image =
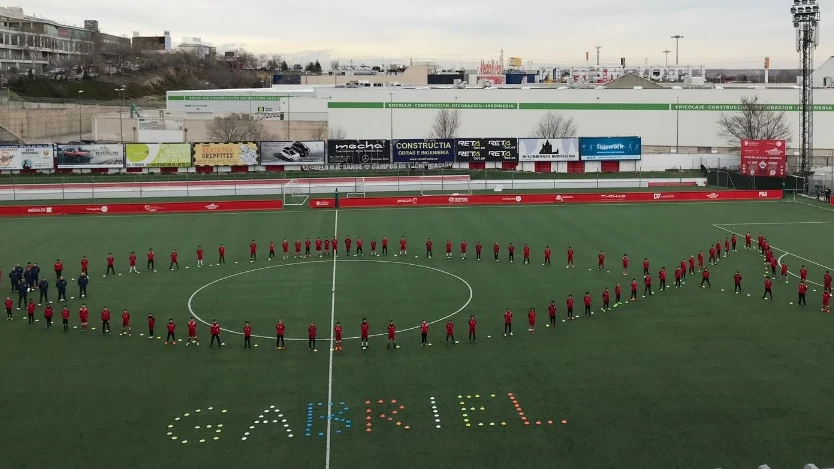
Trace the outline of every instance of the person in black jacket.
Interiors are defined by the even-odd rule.
[[[44,303],[49,303],[48,294],[49,282],[44,278],[39,282],[38,287],[40,294],[39,300],[38,304],[40,305]]]
[[[56,285],[58,292],[58,301],[62,301],[67,302],[66,296],[67,282],[63,277],[59,277],[56,283]]]
[[[10,282],[10,291],[14,292],[17,288],[17,285],[21,279],[20,280],[19,274],[17,270],[17,266],[13,268],[12,268],[8,275]]]
[[[32,276],[35,283],[39,283],[38,282],[40,278],[39,275],[41,270],[37,263],[34,263],[32,267]]]
[[[26,269],[24,272],[24,278],[30,290],[35,290],[37,282],[34,276],[34,272],[32,268],[32,263],[28,263]]]
[[[28,292],[29,290],[26,281],[21,279],[17,285],[17,291],[19,296],[19,300],[17,310],[20,310],[22,306],[26,305],[28,301]]]
[[[77,280],[79,288],[79,298],[83,298],[87,297],[87,287],[89,282],[89,278],[86,273],[82,273],[78,280]]]

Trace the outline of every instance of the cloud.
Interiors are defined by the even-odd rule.
[[[104,32],[130,35],[134,30],[150,36],[169,29],[176,44],[182,37],[198,37],[222,50],[244,48],[256,53],[278,54],[299,63],[317,59],[324,64],[335,58],[373,63],[404,62],[410,59],[437,60],[443,64],[470,63],[497,58],[502,47],[508,56],[518,56],[541,65],[584,64],[585,54],[601,44],[603,61],[614,64],[623,56],[630,63],[664,63],[663,49],[676,50],[671,35],[680,34],[686,36],[680,43],[680,63],[695,65],[748,66],[761,63],[764,56],[771,56],[774,63],[790,64],[797,61],[788,4],[772,0],[629,0],[596,0],[592,3],[527,0],[522,3],[499,0],[423,0],[419,2],[304,0],[251,0],[238,4],[222,0],[144,0],[140,2],[117,3],[101,0],[29,0],[26,12],[81,25],[85,19],[98,19]],[[834,35],[823,31],[823,41]]]

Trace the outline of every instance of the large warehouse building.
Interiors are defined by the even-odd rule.
[[[555,112],[575,120],[580,136],[639,135],[647,146],[718,148],[732,146],[720,133],[717,122],[723,114],[737,111],[742,97],[757,97],[774,112],[785,111],[797,142],[799,90],[791,86],[759,86],[700,89],[667,88],[645,89],[576,89],[517,87],[462,89],[451,87],[306,87],[302,85],[267,89],[168,92],[167,111],[171,118],[200,119],[231,112],[260,114],[267,120],[290,120],[294,125],[277,125],[276,130],[296,128],[296,122],[326,122],[328,130],[349,138],[428,138],[439,109],[458,109],[460,121],[458,137],[531,137],[537,124],[547,112]],[[834,127],[834,89],[817,89],[816,94],[815,145],[818,150],[834,150],[834,134],[825,130]],[[290,138],[309,138],[313,136],[298,134]]]

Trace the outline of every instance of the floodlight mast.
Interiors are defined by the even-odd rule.
[[[819,43],[820,8],[816,0],[794,0],[790,10],[794,27],[796,32],[796,49],[800,56],[801,65],[800,128],[800,175],[806,177],[810,171],[809,164],[813,156],[814,147],[813,140],[814,127],[813,123],[814,113],[814,89],[813,74],[814,66],[813,59],[814,51]],[[809,189],[806,178],[805,192]]]

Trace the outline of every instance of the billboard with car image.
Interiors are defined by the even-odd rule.
[[[324,141],[262,141],[260,145],[261,165],[268,166],[293,165],[302,165],[306,166],[315,165],[324,165],[326,148]]]

